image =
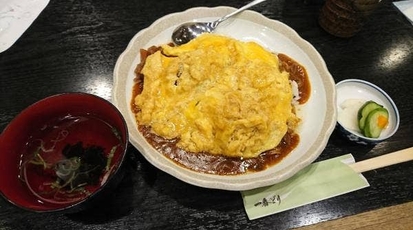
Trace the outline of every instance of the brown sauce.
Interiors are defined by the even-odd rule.
[[[189,169],[200,172],[205,173],[223,175],[235,175],[244,173],[261,171],[279,162],[285,157],[298,145],[301,137],[292,130],[288,131],[278,146],[270,150],[261,153],[258,157],[245,159],[239,158],[233,158],[219,155],[215,155],[203,152],[199,153],[188,152],[176,146],[179,139],[166,139],[151,132],[150,127],[139,125],[138,128],[148,142],[158,151],[176,163]],[[297,82],[300,94],[299,104],[304,104],[310,96],[311,88],[309,80],[305,68],[285,54],[278,54],[281,68],[290,73],[290,79]],[[143,88],[143,76],[140,72],[145,62],[146,57],[160,49],[152,47],[147,50],[141,50],[141,62],[135,70],[136,75],[131,102],[131,108],[134,113],[140,112],[138,108],[134,105],[134,98],[142,92]]]
[[[297,62],[288,56],[281,53],[277,55],[279,59],[281,68],[283,70],[289,72],[290,76],[289,75],[290,80],[294,81],[298,84],[299,94],[300,98],[298,100],[299,104],[303,104],[307,102],[310,96],[311,90],[311,86],[308,77],[306,69],[301,65]]]

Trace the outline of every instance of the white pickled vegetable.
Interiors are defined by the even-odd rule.
[[[366,101],[365,100],[357,99],[348,99],[344,101],[339,105],[338,115],[337,119],[340,124],[346,129],[358,132],[360,131],[358,124],[358,112],[360,108],[361,108]]]

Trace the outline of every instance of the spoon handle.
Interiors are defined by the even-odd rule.
[[[246,5],[227,15],[221,18],[217,21],[218,23],[219,25],[219,23],[224,21],[230,17],[231,17],[251,7],[258,4],[263,2],[267,0],[255,0]]]

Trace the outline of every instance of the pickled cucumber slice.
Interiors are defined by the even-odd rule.
[[[383,108],[383,106],[375,102],[370,100],[371,101],[368,101],[359,109],[358,114],[358,124],[361,131],[363,131],[365,127],[366,121],[366,119],[370,112],[378,108]]]
[[[375,109],[369,113],[365,120],[365,126],[363,130],[366,137],[375,138],[379,137],[381,133],[382,130],[385,129],[388,123],[388,119],[389,115],[387,109],[383,108],[377,108]]]

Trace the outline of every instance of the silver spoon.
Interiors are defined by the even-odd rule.
[[[177,45],[181,45],[186,43],[203,33],[209,33],[213,32],[218,25],[222,22],[231,17],[251,7],[267,0],[255,0],[231,13],[212,22],[191,22],[185,23],[181,25],[174,30],[172,34],[172,41]]]

